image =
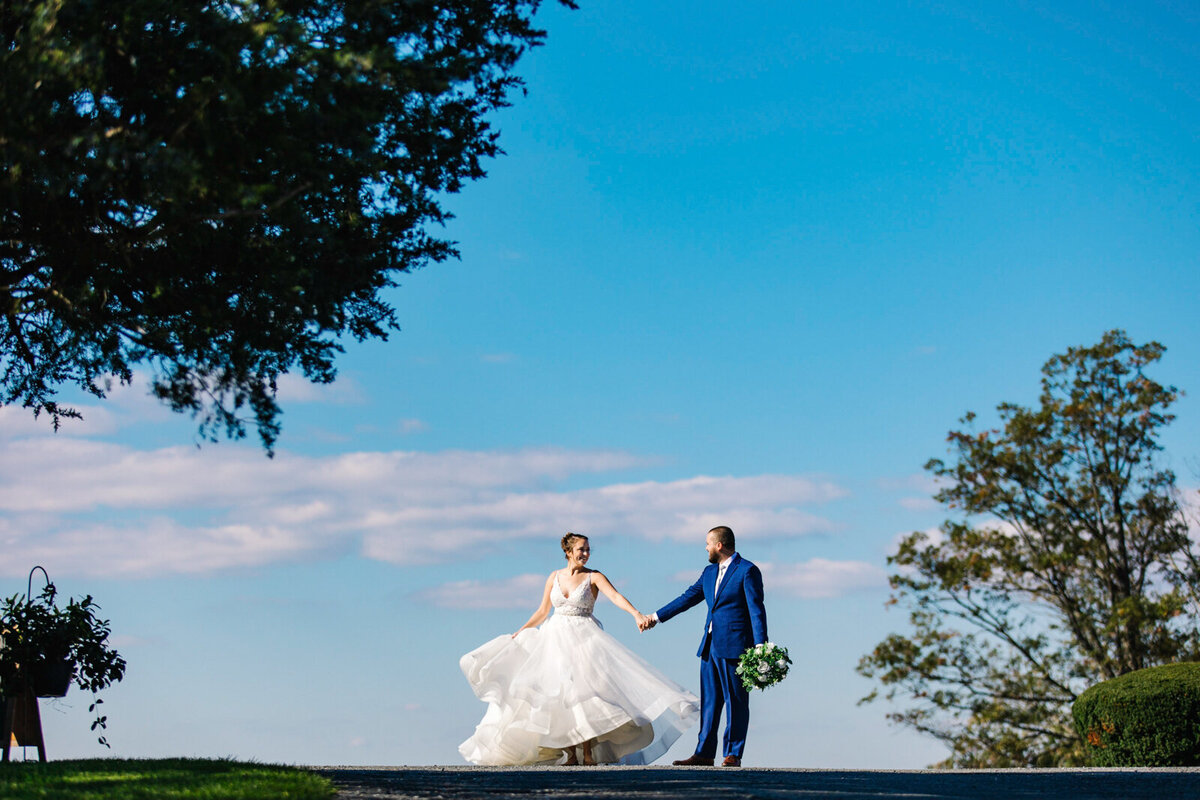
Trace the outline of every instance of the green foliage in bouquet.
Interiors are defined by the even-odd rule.
[[[49,582],[38,597],[15,595],[4,600],[0,610],[0,696],[14,696],[31,689],[39,696],[62,696],[71,683],[94,693],[122,680],[127,662],[107,644],[111,623],[96,616],[97,606],[90,595],[77,601],[71,597],[63,608],[56,604],[57,589]],[[106,729],[106,717],[98,713],[91,730]],[[95,712],[102,701],[96,698],[88,711]],[[60,682],[58,687],[46,689],[46,682]],[[109,746],[102,734],[99,743]],[[59,673],[60,681],[55,681],[54,674]]]
[[[1093,686],[1081,694],[1072,707],[1075,724],[1080,736],[1086,741],[1092,765],[1102,767],[1200,766],[1200,663],[1176,663],[1135,671]]]
[[[740,657],[736,671],[747,691],[766,688],[775,685],[785,678],[792,663],[786,648],[767,641],[767,643],[751,646]]]

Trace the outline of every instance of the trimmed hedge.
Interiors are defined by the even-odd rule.
[[[1094,766],[1130,767],[1135,766],[1200,766],[1200,663],[1178,663],[1139,670],[1093,686],[1079,696],[1072,707],[1076,729],[1085,742]]]

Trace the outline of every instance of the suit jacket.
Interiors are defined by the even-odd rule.
[[[711,655],[718,658],[738,658],[748,647],[768,641],[761,572],[754,564],[735,553],[718,590],[714,596],[714,591],[719,565],[711,564],[703,571],[699,579],[676,599],[657,611],[658,619],[663,622],[703,601],[707,601],[708,613],[704,627],[704,634],[697,655],[702,657],[711,624],[712,630]]]

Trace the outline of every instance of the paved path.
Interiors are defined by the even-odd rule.
[[[339,788],[338,800],[619,800],[729,800],[751,798],[766,800],[876,800],[883,797],[910,800],[1030,800],[1044,798],[1056,800],[1200,800],[1200,768],[1171,769],[1069,770],[895,771],[649,767],[505,768],[453,767],[316,767]]]

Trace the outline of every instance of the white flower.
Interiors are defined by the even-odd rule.
[[[755,646],[755,651],[759,653],[763,652],[764,646],[761,644],[759,644]]]
[[[781,658],[776,661],[776,665],[780,668],[784,668],[786,666],[786,662],[785,660]]]
[[[765,663],[760,663],[758,666],[758,673],[766,675],[769,671],[769,665]]]

